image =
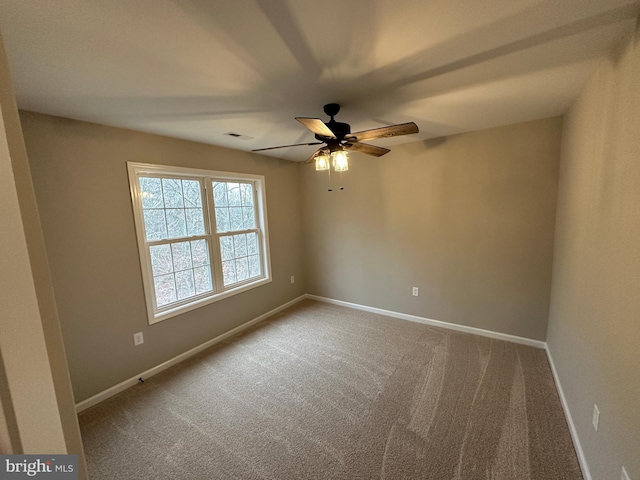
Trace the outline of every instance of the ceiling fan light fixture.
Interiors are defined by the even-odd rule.
[[[315,170],[318,171],[325,171],[330,169],[330,164],[329,157],[324,154],[320,154],[322,155],[317,155],[315,158]]]
[[[343,172],[348,171],[349,166],[348,161],[348,155],[347,151],[343,150],[337,150],[331,153],[333,167],[336,172]]]
[[[414,122],[410,122],[355,132],[351,132],[351,126],[346,123],[335,121],[334,117],[340,110],[340,105],[333,103],[324,105],[324,112],[331,117],[329,122],[323,122],[320,118],[301,117],[294,118],[312,132],[317,141],[313,142],[262,148],[251,150],[257,152],[299,146],[324,145],[311,154],[304,163],[306,164],[314,162],[316,171],[330,171],[332,165],[336,172],[344,172],[349,170],[347,150],[359,152],[371,156],[379,157],[388,153],[390,149],[369,144],[361,141],[381,138],[385,138],[418,133],[418,127]]]

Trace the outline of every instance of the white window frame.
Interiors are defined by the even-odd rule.
[[[149,324],[153,324],[268,283],[272,282],[266,201],[265,177],[261,175],[228,172],[131,162],[127,163],[134,220]],[[205,234],[188,237],[182,237],[177,240],[191,240],[206,239],[208,243],[213,291],[195,296],[165,307],[155,308],[155,293],[149,248],[151,244],[157,244],[164,241],[147,241],[143,215],[142,200],[139,178],[147,175],[199,180],[204,189],[203,202],[203,210],[205,229]],[[257,228],[250,230],[258,232],[258,240],[261,256],[262,275],[224,287],[222,276],[222,264],[219,238],[227,233],[216,233],[213,187],[213,181],[252,183],[254,187],[256,222]],[[249,231],[233,231],[234,234],[245,233]]]

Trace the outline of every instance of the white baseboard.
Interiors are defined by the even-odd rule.
[[[206,342],[163,363],[136,375],[76,404],[76,409],[78,413],[99,403],[139,383],[139,378],[146,379],[171,367],[230,337],[291,306],[306,298],[388,316],[401,319],[489,337],[527,345],[539,348],[546,348],[545,342],[525,338],[461,325],[454,324],[396,312],[356,304],[313,295],[305,294],[290,301]]]
[[[314,295],[306,294],[305,297],[310,299],[347,307],[400,319],[448,329],[482,336],[530,346],[542,349],[546,349],[546,342],[482,329],[474,327],[466,326],[397,312],[352,303]]]
[[[581,469],[583,474],[584,480],[592,480],[592,477],[579,438],[564,392],[550,351],[547,344],[546,351],[557,389],[569,428],[573,442],[578,458]]]
[[[163,363],[134,376],[95,395],[76,404],[76,410],[78,413],[107,399],[139,383],[139,378],[146,379],[171,367],[232,336],[254,325],[299,302],[306,297],[302,295],[233,329],[218,336],[171,359]]]
[[[309,294],[304,294],[231,330],[216,337],[159,365],[145,371],[76,404],[76,409],[78,413],[99,403],[137,384],[140,378],[145,379],[163,371],[244,330],[305,299],[309,299],[342,306],[405,320],[487,337],[540,348],[545,350],[550,364],[557,389],[582,471],[585,480],[592,480],[586,459],[553,360],[551,353],[546,342],[467,326],[371,307]]]
[[[545,350],[549,361],[562,406],[583,475],[584,480],[593,480],[590,472],[565,395],[550,351],[547,342],[497,332],[461,325],[431,319],[347,302],[314,295],[306,294],[305,298],[384,315],[391,317],[468,333],[530,346]]]

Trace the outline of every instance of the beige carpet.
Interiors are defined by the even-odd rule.
[[[91,479],[435,479],[582,479],[545,352],[537,349],[306,300],[247,331],[80,414],[81,426]]]

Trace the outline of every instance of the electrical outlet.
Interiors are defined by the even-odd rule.
[[[419,288],[417,287],[413,287],[412,290],[412,295],[417,297],[418,295],[419,297]]]
[[[295,282],[295,277],[293,274],[290,278],[291,285],[292,284],[296,283]]]
[[[627,473],[625,467],[623,466],[621,470],[621,480],[630,480],[630,478]]]
[[[137,346],[144,343],[143,333],[142,332],[138,332],[133,335],[134,339],[134,346]]]
[[[593,425],[594,428],[596,432],[598,431],[599,421],[600,412],[596,404],[594,404],[593,415],[592,421]]]

